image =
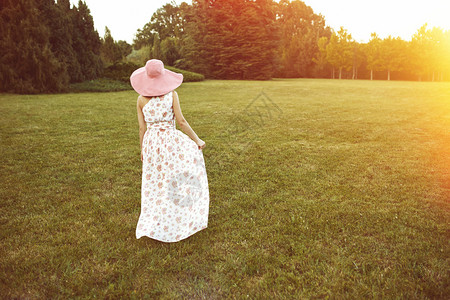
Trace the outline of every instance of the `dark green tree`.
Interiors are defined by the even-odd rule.
[[[100,75],[103,69],[103,64],[100,55],[101,41],[97,31],[94,28],[93,18],[90,14],[90,11],[85,2],[79,0],[78,7],[72,7],[72,21],[73,25],[72,40],[72,44],[81,69],[81,74],[73,74],[77,76],[70,81],[79,81],[95,79]]]
[[[173,66],[176,60],[180,58],[179,48],[177,39],[172,37],[168,37],[162,41],[160,45],[161,53],[161,57],[163,62],[168,65]]]
[[[320,15],[314,14],[313,10],[303,2],[298,0],[293,1],[281,0],[278,5],[277,10],[277,23],[280,27],[280,33],[281,39],[278,50],[281,58],[281,68],[277,75],[281,77],[308,77],[312,76],[315,65],[313,59],[319,54],[318,42],[321,37],[326,37],[328,40],[331,36],[331,29],[325,26],[325,19]]]
[[[65,86],[70,82],[69,70],[79,69],[79,65],[76,59],[76,55],[72,48],[71,29],[71,25],[69,13],[70,13],[70,1],[60,1],[56,5],[54,0],[35,0],[41,17],[49,32],[49,39],[51,50],[63,68],[64,72],[63,80]]]
[[[209,64],[209,55],[207,47],[205,47],[201,36],[207,33],[207,24],[201,22],[207,22],[212,23],[207,14],[206,3],[197,1],[190,5],[181,6],[183,15],[185,19],[185,25],[184,29],[185,33],[181,39],[180,44],[180,52],[181,58],[175,62],[175,66],[179,68],[194,71],[203,74],[208,74],[210,69]]]
[[[155,33],[153,32],[152,31],[148,25],[147,23],[142,29],[138,29],[134,39],[133,42],[133,47],[136,51],[147,45],[153,45],[154,37]]]
[[[132,46],[128,43],[126,41],[120,40],[116,42],[120,50],[122,57],[125,57],[129,55],[132,51]]]
[[[184,46],[182,55],[189,61],[185,63],[194,67],[193,71],[202,71],[208,76],[214,78],[239,79],[268,79],[273,75],[276,61],[276,46],[278,33],[275,21],[274,4],[273,0],[257,0],[253,1],[231,0],[227,1],[223,0],[210,1],[202,0],[195,0],[192,9],[186,17],[186,22],[190,22],[189,26],[185,27],[186,31],[194,43],[188,47]],[[186,45],[186,39],[182,43]]]
[[[74,29],[71,5],[69,0],[57,0],[57,6],[61,13],[61,21],[58,25],[58,28],[53,29],[54,33],[50,39],[53,48],[59,60],[65,64],[69,78],[69,82],[74,82],[76,77],[81,77],[81,68],[79,61],[78,63],[77,55],[73,47],[73,35]],[[80,75],[74,75],[79,73]]]
[[[50,29],[45,25],[45,21],[38,8],[35,1],[31,0],[6,0],[1,2],[0,19],[0,90],[4,91],[24,93],[56,92],[63,90],[67,83],[67,79],[64,66],[58,60],[52,51],[50,41]]]
[[[162,58],[160,40],[158,35],[155,35],[153,42],[153,45],[151,49],[150,58],[155,59],[160,59]]]
[[[106,64],[113,64],[122,60],[123,56],[120,46],[115,42],[108,27],[105,27],[105,33],[104,37],[102,41],[101,54],[101,56]]]
[[[160,41],[163,41],[167,38],[173,38],[177,40],[181,39],[184,32],[185,20],[183,12],[189,5],[184,2],[178,6],[172,2],[164,5],[153,14],[150,21],[143,28],[138,30],[135,37],[133,45],[137,50],[146,45],[153,45],[155,36],[157,33]]]
[[[156,11],[153,15],[150,22],[150,26],[153,31],[158,33],[161,41],[162,41],[169,37],[178,39],[181,38],[184,31],[184,23],[185,21],[180,7],[176,6],[175,3],[168,3],[163,6]]]

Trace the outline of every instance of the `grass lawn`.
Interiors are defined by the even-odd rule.
[[[0,298],[175,298],[200,299],[240,298],[261,299],[286,298],[444,298],[450,294],[450,83],[296,79],[265,81],[208,81],[184,84],[178,90],[183,113],[195,131],[208,144],[204,151],[210,190],[210,212],[208,228],[178,243],[166,244],[144,237],[136,241],[135,230],[140,210],[141,167],[134,91],[95,93],[46,95],[0,95],[1,130],[0,215],[1,233],[0,256]]]

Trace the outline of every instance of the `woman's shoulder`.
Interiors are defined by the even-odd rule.
[[[144,96],[140,95],[139,95],[137,99],[137,104],[138,102],[139,107],[143,108],[149,101],[152,98],[148,98]]]

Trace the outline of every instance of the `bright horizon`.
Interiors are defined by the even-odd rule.
[[[326,25],[337,31],[342,26],[349,32],[356,41],[364,43],[369,41],[371,32],[376,32],[382,39],[388,36],[399,37],[405,40],[411,40],[413,34],[423,25],[427,23],[429,28],[440,27],[445,30],[450,30],[450,19],[447,14],[450,10],[450,0],[430,0],[426,1],[418,0],[379,0],[375,3],[371,1],[353,0],[302,0],[305,4],[311,7],[316,14],[320,14],[325,17]],[[152,15],[158,8],[172,1],[166,0],[149,1],[145,0],[128,0],[125,7],[123,1],[99,0],[84,0],[88,6],[94,19],[94,27],[103,38],[105,26],[109,27],[114,40],[124,40],[131,44],[137,31],[150,21]],[[191,3],[191,1],[174,0],[177,5],[183,2]],[[77,5],[78,0],[71,0],[71,3]]]

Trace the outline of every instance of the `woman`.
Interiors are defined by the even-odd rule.
[[[136,230],[136,239],[145,236],[164,242],[176,242],[186,238],[207,227],[209,208],[209,193],[207,177],[202,150],[205,146],[205,142],[200,139],[192,129],[182,114],[177,93],[173,91],[183,82],[183,75],[165,69],[163,63],[159,60],[148,60],[145,66],[134,71],[130,78],[131,84],[136,92],[140,94],[137,101],[137,113],[139,124],[139,130],[142,166],[141,211]],[[176,129],[175,120],[181,128],[186,134]]]

